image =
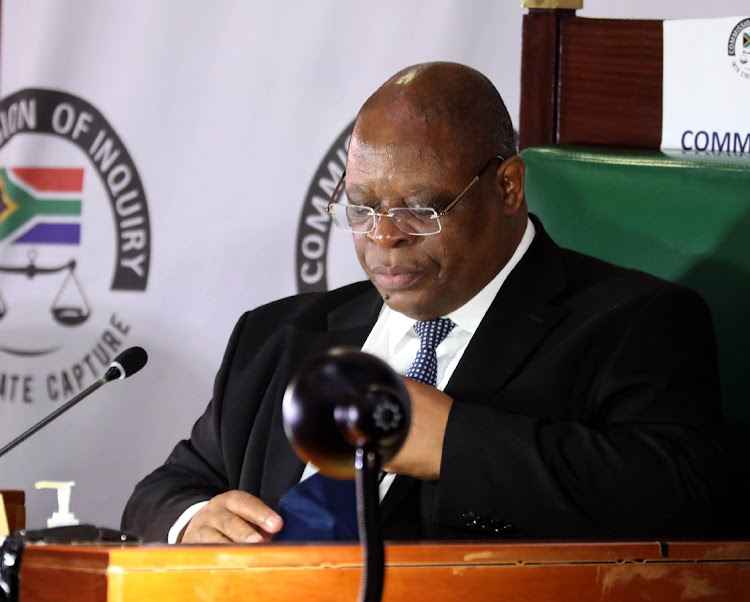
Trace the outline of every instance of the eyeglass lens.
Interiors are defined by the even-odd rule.
[[[408,234],[432,234],[440,231],[440,224],[435,211],[430,208],[393,208],[387,214],[397,228]],[[368,207],[353,205],[333,205],[333,216],[337,226],[355,233],[367,233],[375,229],[375,212]]]

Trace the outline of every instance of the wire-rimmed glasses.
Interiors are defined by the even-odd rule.
[[[340,229],[357,234],[366,234],[374,230],[376,226],[376,217],[378,221],[387,216],[398,229],[408,235],[423,236],[431,235],[440,233],[442,229],[440,218],[445,216],[479,181],[493,161],[497,159],[504,161],[503,156],[497,155],[490,158],[466,187],[440,212],[430,207],[398,207],[390,209],[387,213],[379,213],[369,206],[335,202],[340,188],[344,180],[346,171],[343,172],[330,198],[327,211],[331,216],[334,224]]]

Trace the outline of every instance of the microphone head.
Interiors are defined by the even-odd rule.
[[[148,358],[146,351],[140,347],[136,346],[127,349],[115,357],[104,377],[108,382],[115,379],[124,379],[134,374],[144,367],[147,362]]]
[[[410,426],[411,416],[410,398],[402,377],[377,357],[357,350],[337,348],[308,360],[287,388],[282,405],[282,413],[286,435],[296,452],[303,461],[310,461],[325,475],[342,479],[355,478],[355,450],[365,445],[371,446],[385,463],[395,455],[405,440]]]

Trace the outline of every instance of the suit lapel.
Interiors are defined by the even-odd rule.
[[[373,287],[342,305],[334,308],[321,317],[309,321],[309,316],[302,315],[292,326],[285,361],[286,369],[282,381],[288,384],[306,359],[323,353],[332,348],[342,346],[360,349],[377,319],[382,301]],[[274,508],[281,496],[298,482],[304,469],[304,465],[285,436],[281,409],[284,390],[274,392],[274,407],[261,481],[260,496]]]
[[[503,285],[473,337],[445,390],[450,396],[476,398],[501,389],[523,365],[550,332],[569,311],[553,302],[564,290],[566,285],[561,250],[548,236],[538,221],[534,219],[536,235],[529,249]]]

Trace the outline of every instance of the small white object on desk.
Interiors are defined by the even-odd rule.
[[[49,488],[57,490],[58,508],[47,521],[47,528],[62,526],[78,525],[79,521],[74,514],[70,512],[70,504],[71,490],[75,483],[74,481],[67,481],[63,482],[55,481],[39,481],[35,483],[35,489]]]
[[[9,535],[9,527],[6,514],[4,502],[2,494],[0,494],[0,545],[4,541],[6,536]]]

